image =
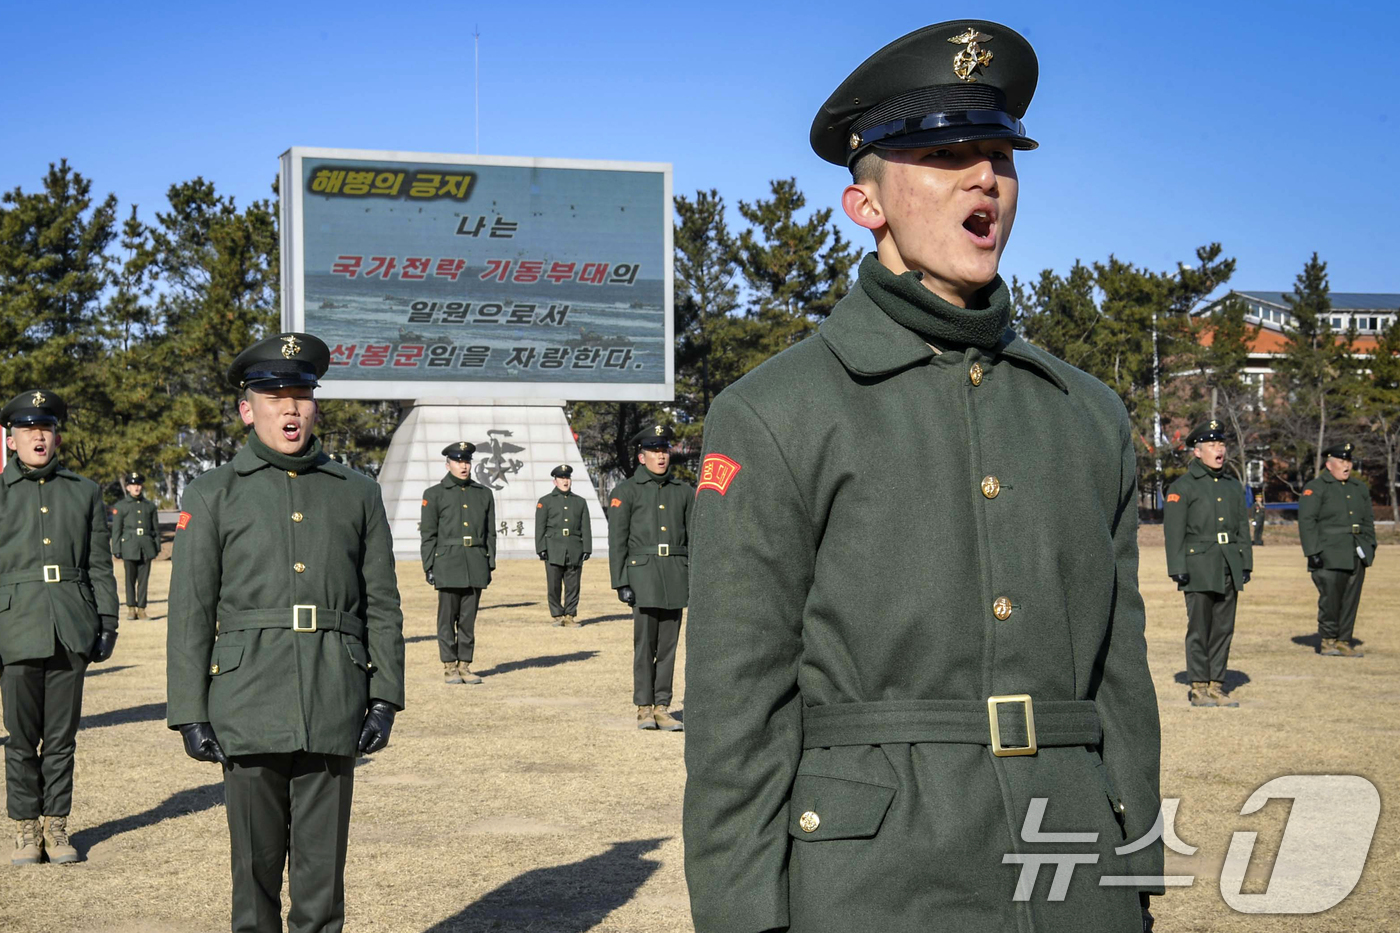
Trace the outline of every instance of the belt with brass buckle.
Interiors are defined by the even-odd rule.
[[[1038,748],[1035,729],[1032,698],[1029,694],[992,696],[987,700],[992,755],[999,757],[1029,756],[1037,754]],[[1028,745],[1008,748],[1002,745],[998,717],[998,706],[1007,703],[1023,703]]]
[[[317,606],[301,604],[292,606],[292,631],[300,633],[311,633],[318,631],[317,618]],[[309,612],[310,616],[309,626],[301,624],[301,620],[303,612]]]
[[[463,536],[463,547],[472,547],[474,538],[471,536]]]
[[[1229,544],[1229,536],[1227,532],[1219,532],[1216,537],[1218,544]]]
[[[1362,527],[1358,524],[1353,524],[1351,527],[1351,534],[1359,534]]]
[[[137,536],[144,536],[144,528],[138,528],[136,532]]]
[[[659,544],[658,547],[657,555],[661,557],[666,557],[670,556],[670,544]]]
[[[562,536],[566,537],[570,536],[570,529],[564,528],[562,531]]]
[[[48,583],[61,582],[61,578],[60,565],[43,565],[43,571],[44,577],[43,582]]]

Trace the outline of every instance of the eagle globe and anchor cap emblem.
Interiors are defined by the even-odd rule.
[[[283,343],[281,350],[281,354],[285,359],[290,360],[301,350],[301,346],[296,340],[295,336],[291,334],[287,334],[282,337]]]
[[[1211,420],[1208,427],[1212,430],[1220,430],[1220,423],[1215,420]]]
[[[970,27],[963,34],[947,39],[949,43],[965,45],[953,58],[953,71],[958,78],[969,83],[974,83],[978,80],[974,73],[989,66],[993,59],[993,53],[982,48],[980,43],[989,42],[993,37]]]
[[[41,391],[36,391],[33,395],[31,401],[33,406],[37,407],[43,405],[46,399],[46,398]]]
[[[664,428],[661,424],[654,427],[654,433],[656,436],[660,436],[664,434]]]

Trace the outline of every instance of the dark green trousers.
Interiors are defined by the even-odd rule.
[[[1312,579],[1319,593],[1318,608],[1318,630],[1321,638],[1335,638],[1351,641],[1366,569],[1365,565],[1358,561],[1355,570],[1350,572],[1323,569],[1312,571]]]
[[[1237,594],[1227,577],[1227,591],[1223,593],[1203,592],[1189,592],[1185,593],[1188,616],[1188,627],[1185,641],[1187,674],[1191,682],[1224,681],[1231,642],[1233,637],[1237,604]]]
[[[671,702],[675,660],[683,610],[634,607],[634,703],[638,706],[669,706]]]
[[[341,933],[345,918],[344,874],[353,788],[354,758],[299,752],[234,756],[224,778],[231,848],[233,933],[281,933],[281,890],[284,866],[288,868],[290,899],[287,933]]]
[[[67,816],[71,813],[76,739],[81,710],[86,658],[59,645],[55,654],[48,659],[8,662],[0,673],[0,699],[4,708],[4,724],[11,736],[5,748],[5,764],[8,816],[14,820],[34,819],[43,816]]]
[[[126,592],[126,604],[128,608],[132,607],[147,608],[147,595],[151,561],[143,559],[123,559],[123,564]]]
[[[547,563],[548,606],[552,617],[557,618],[563,615],[576,615],[579,598],[582,566],[566,567]],[[562,602],[560,597],[562,589]]]
[[[438,593],[438,640],[440,659],[443,663],[458,661],[472,662],[475,639],[474,631],[480,596],[480,590],[476,588],[439,588]]]

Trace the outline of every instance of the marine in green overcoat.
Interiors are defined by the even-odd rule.
[[[312,391],[329,363],[329,349],[311,334],[287,333],[259,342],[235,358],[228,379],[244,393],[238,410],[252,430],[233,460],[196,478],[184,491],[174,547],[167,644],[168,725],[180,731],[190,757],[222,763],[230,833],[234,931],[281,931],[281,882],[290,851],[291,933],[340,930],[344,921],[344,870],[356,757],[385,747],[396,711],[404,707],[404,644],[391,534],[377,483],[330,459],[312,432],[318,412]]]
[[[130,619],[142,618],[146,607],[150,565],[160,554],[160,534],[157,505],[143,497],[145,477],[137,472],[130,472],[123,477],[126,494],[112,509],[111,548],[113,555],[123,561],[128,615]]]
[[[670,446],[674,436],[670,426],[657,423],[644,428],[632,440],[639,449],[638,466],[631,478],[614,487],[607,512],[611,582],[621,601],[632,607],[634,620],[634,702],[637,707],[637,728],[645,730],[681,731],[682,723],[670,714],[675,658],[683,611],[688,601],[689,587],[688,526],[695,489],[671,472]]]
[[[1299,505],[1300,540],[1318,593],[1318,624],[1321,655],[1361,657],[1363,653],[1352,644],[1356,615],[1367,568],[1373,563],[1377,550],[1370,489],[1353,471],[1353,445],[1348,442],[1326,448],[1324,470],[1305,486]]]
[[[1185,443],[1193,450],[1187,472],[1168,488],[1164,509],[1164,527],[1168,573],[1185,595],[1188,623],[1185,641],[1187,675],[1192,687],[1189,695],[1192,706],[1239,706],[1223,689],[1234,630],[1238,595],[1249,581],[1252,570],[1252,544],[1243,484],[1224,471],[1226,447],[1223,426],[1214,419],[1191,431]]]
[[[1013,150],[1033,146],[1018,122],[1035,84],[1034,54],[1014,31],[990,22],[960,21],[921,29],[876,53],[835,92],[814,121],[811,141],[820,155],[853,171],[841,205],[877,242],[856,283],[814,335],[761,365],[719,395],[707,416],[699,488],[692,520],[693,596],[687,640],[685,863],[696,933],[983,931],[1125,933],[1143,928],[1143,891],[1161,891],[1162,846],[1152,833],[1159,811],[1159,727],[1138,584],[1136,460],[1132,428],[1121,401],[1103,384],[1027,343],[1009,329],[1011,291],[995,271],[1017,200]],[[1077,854],[1062,900],[1048,898],[1046,872],[1028,899],[1016,899],[1017,884],[1036,857]],[[1040,839],[1036,832],[1081,834],[1085,842]],[[1137,839],[1138,851],[1119,857],[1114,849]]]
[[[58,457],[66,404],[50,390],[30,390],[10,401],[0,412],[0,421],[9,431],[6,442],[10,455],[0,477],[0,638],[0,701],[10,738],[5,747],[7,812],[16,823],[16,846],[10,860],[16,864],[77,861],[78,855],[68,838],[67,821],[72,805],[75,750],[86,666],[110,658],[117,636],[117,593],[107,542],[105,507],[98,485],[64,468]]]
[[[423,566],[428,584],[436,588],[438,596],[438,645],[446,684],[480,684],[483,680],[470,670],[475,644],[474,630],[481,592],[490,584],[496,561],[495,499],[491,489],[470,479],[475,445],[465,441],[449,444],[442,452],[448,471],[440,483],[424,490],[419,528]]]
[[[562,463],[551,471],[555,489],[538,500],[535,523],[535,548],[542,561],[546,563],[548,603],[551,615],[562,626],[577,626],[576,615],[580,589],[582,564],[592,556],[591,522],[586,501],[572,491],[572,466]]]

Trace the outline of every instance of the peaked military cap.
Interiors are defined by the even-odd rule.
[[[564,478],[571,478],[573,470],[571,465],[562,464],[553,468],[550,475],[553,477]]]
[[[1015,149],[1032,150],[1039,144],[1027,136],[1022,121],[1038,82],[1038,63],[1032,47],[1021,35],[1003,25],[981,20],[957,20],[928,26],[894,40],[857,67],[825,102],[813,120],[809,138],[814,151],[827,162],[849,166],[869,148],[908,149],[987,139],[1009,139]]]
[[[476,449],[475,445],[469,442],[462,441],[449,445],[442,450],[442,455],[448,459],[460,461],[467,461],[471,460]]]
[[[1189,434],[1186,440],[1187,446],[1194,446],[1201,443],[1213,441],[1225,442],[1224,423],[1213,419],[1198,426]]]
[[[633,443],[643,448],[658,448],[669,447],[674,437],[674,433],[669,425],[657,423],[645,427],[634,436]]]
[[[134,471],[124,474],[123,481],[123,485],[142,485],[146,482],[143,474]]]
[[[66,418],[67,409],[66,404],[57,394],[47,390],[29,390],[17,396],[6,404],[0,412],[0,421],[6,428],[17,427],[42,426],[46,425],[56,427]]]
[[[1350,461],[1354,459],[1354,445],[1350,442],[1346,442],[1333,445],[1327,448],[1323,452],[1324,456]]]
[[[330,365],[330,351],[326,344],[318,338],[304,333],[282,333],[255,343],[239,354],[228,370],[227,379],[235,388],[268,390],[294,386],[315,388]]]

